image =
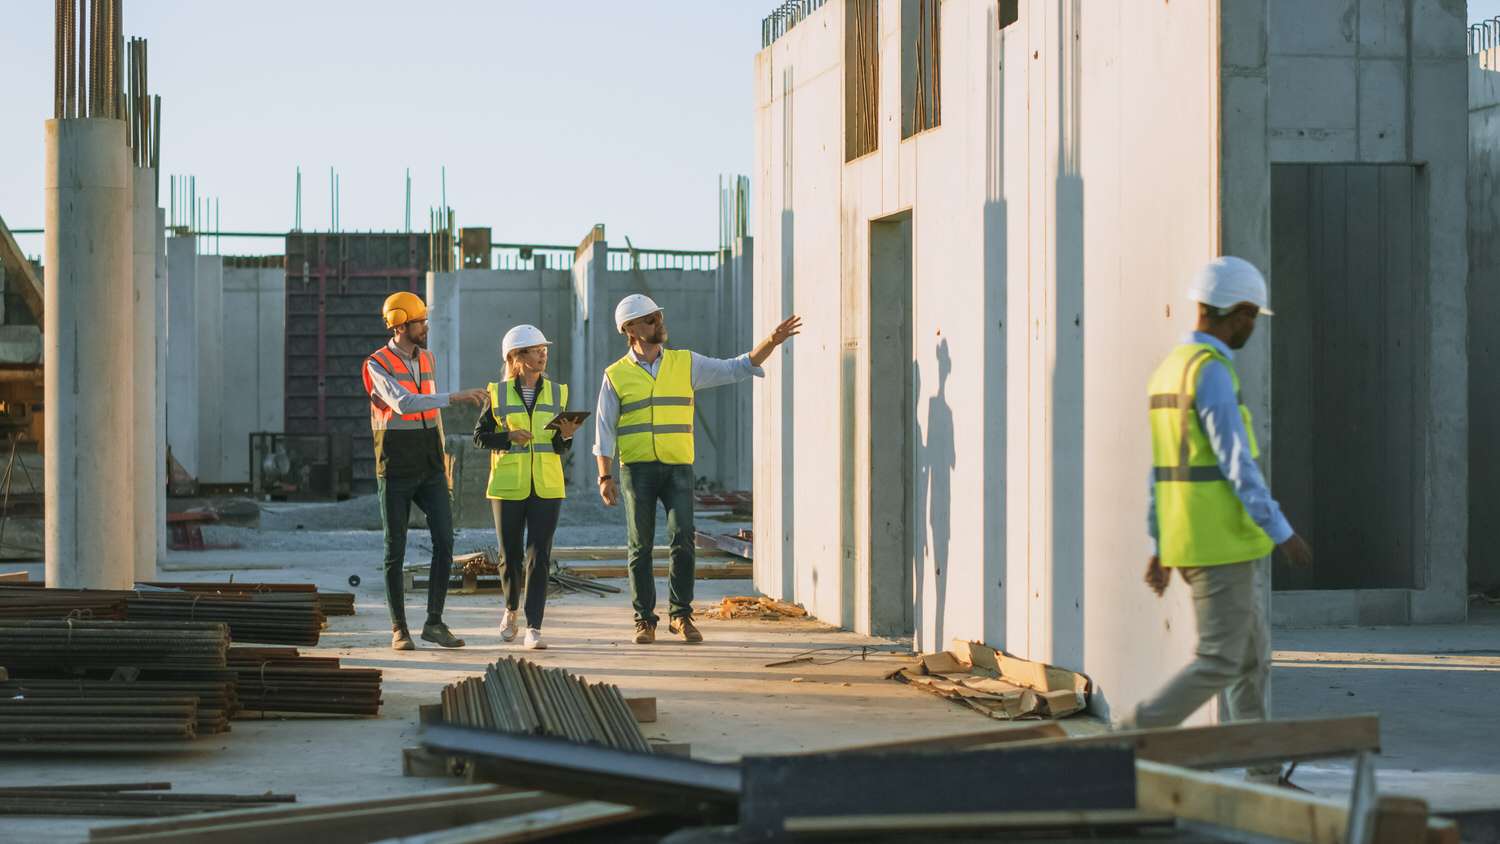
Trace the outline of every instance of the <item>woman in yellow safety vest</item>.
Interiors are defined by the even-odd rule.
[[[491,407],[476,420],[474,444],[491,451],[491,468],[487,492],[501,551],[500,567],[506,604],[501,633],[503,640],[512,642],[518,633],[517,615],[523,590],[525,595],[526,632],[523,645],[532,649],[546,648],[541,632],[550,567],[551,546],[565,492],[562,460],[580,423],[561,419],[554,430],[547,430],[547,425],[568,406],[568,387],[546,379],[549,342],[537,327],[521,324],[508,331],[503,340],[504,380],[488,384]]]

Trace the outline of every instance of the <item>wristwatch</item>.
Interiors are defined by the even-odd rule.
[[[600,483],[614,479],[611,474],[605,474],[599,476],[598,480]]]

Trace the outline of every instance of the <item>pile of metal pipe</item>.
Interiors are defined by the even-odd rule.
[[[230,728],[228,722],[238,709],[234,679],[184,680],[134,680],[59,678],[21,678],[0,683],[0,700],[25,699],[35,701],[54,701],[61,705],[89,706],[103,700],[115,701],[134,700],[142,703],[169,698],[194,697],[197,701],[196,733],[200,736],[227,732]]]
[[[125,593],[106,590],[79,590],[45,589],[42,584],[9,583],[0,586],[0,620],[80,618],[124,620],[125,616]]]
[[[23,742],[137,742],[189,740],[197,737],[198,713],[196,696],[149,698],[93,698],[86,700],[62,698],[0,698],[0,743]]]
[[[266,793],[253,795],[184,793],[171,791],[171,783],[151,782],[95,785],[57,785],[0,788],[0,815],[54,816],[159,817],[164,817],[262,807],[295,802],[295,795]]]
[[[0,666],[13,671],[64,671],[84,669],[114,669],[119,667],[224,668],[229,644],[229,628],[223,624],[207,622],[27,619],[23,620],[0,620]]]
[[[316,592],[272,592],[240,593],[194,592],[172,589],[140,589],[126,598],[126,617],[131,620],[207,620],[227,623],[235,642],[317,646],[324,621]]]
[[[272,712],[356,716],[377,716],[382,702],[382,672],[378,669],[343,668],[336,657],[304,657],[294,648],[236,648],[229,651],[228,665],[237,675],[237,692],[241,714]]]
[[[354,593],[320,590],[316,585],[307,583],[260,583],[161,581],[138,584],[143,587],[178,590],[196,593],[229,594],[301,593],[315,595],[315,600],[324,616],[355,616]]]
[[[444,722],[455,725],[512,733],[549,736],[630,751],[652,752],[617,685],[589,682],[560,668],[548,669],[522,659],[507,657],[490,666],[482,677],[469,678],[443,688],[441,698]]]

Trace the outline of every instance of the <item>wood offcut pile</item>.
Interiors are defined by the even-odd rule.
[[[734,763],[716,763],[537,736],[436,724],[425,727],[421,742],[429,754],[467,759],[479,778],[490,784],[294,809],[275,807],[175,820],[95,827],[91,841],[211,842],[225,844],[271,840],[359,841],[410,838],[427,842],[534,842],[592,830],[592,837],[568,840],[671,840],[676,844],[746,841],[917,841],[961,839],[967,841],[1147,839],[1166,843],[1259,840],[1316,844],[1459,844],[1459,826],[1430,814],[1424,801],[1377,793],[1372,755],[1380,749],[1376,715],[1299,721],[1257,722],[1071,737],[1051,722],[805,754],[748,756]],[[1355,759],[1356,785],[1350,796],[1323,796],[1246,782],[1236,770],[1217,775],[1208,769],[1341,757]]]
[[[96,816],[136,818],[171,817],[295,803],[296,795],[268,793],[252,795],[172,792],[172,784],[165,781],[92,785],[53,785],[29,787],[0,787],[0,815],[25,816]]]
[[[560,668],[545,668],[526,660],[507,657],[488,667],[483,676],[464,679],[441,690],[442,721],[455,725],[517,734],[553,737],[641,753],[652,752],[618,686],[605,683],[591,683]]]
[[[722,619],[751,618],[773,621],[778,621],[784,618],[806,618],[808,614],[805,609],[798,605],[782,601],[778,601],[765,596],[724,596],[717,611],[711,613],[711,617]]]
[[[1062,718],[1086,709],[1092,684],[1087,676],[1070,670],[1018,658],[980,643],[955,640],[951,651],[922,655],[915,663],[892,672],[888,677],[943,697],[999,720]]]

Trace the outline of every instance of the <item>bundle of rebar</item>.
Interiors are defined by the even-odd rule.
[[[201,736],[221,733],[230,730],[228,722],[238,708],[234,679],[182,680],[132,680],[65,678],[23,678],[0,683],[0,701],[20,699],[35,701],[51,701],[60,706],[93,706],[104,700],[109,702],[133,700],[144,704],[170,698],[194,697],[197,702],[196,733]]]
[[[72,118],[120,118],[122,109],[121,84],[123,80],[122,0],[55,0],[54,69],[54,117],[59,119]]]
[[[173,589],[143,589],[132,593],[126,600],[126,617],[131,620],[206,620],[227,623],[234,641],[295,645],[317,645],[324,620],[316,592],[195,592]]]
[[[560,668],[547,669],[525,660],[507,657],[490,666],[482,677],[469,678],[443,688],[441,698],[444,721],[451,724],[503,732],[550,736],[625,750],[647,753],[652,752],[617,685],[589,682]]]
[[[80,742],[121,741],[132,742],[189,740],[197,737],[198,698],[190,696],[143,698],[130,697],[81,699],[38,697],[13,697],[0,699],[0,742]]]
[[[365,716],[378,716],[382,700],[382,672],[378,669],[343,668],[336,657],[304,657],[294,648],[235,648],[229,651],[228,665],[237,674],[237,691],[241,713],[290,713]]]
[[[55,671],[86,669],[112,669],[124,666],[180,668],[221,668],[225,666],[229,642],[229,628],[222,624],[208,622],[27,619],[23,620],[0,620],[0,667],[19,670],[40,669]]]
[[[80,618],[124,620],[125,616],[125,593],[100,590],[79,590],[45,589],[42,584],[10,583],[0,586],[0,619],[59,619],[71,617]]]
[[[296,802],[296,795],[267,793],[252,795],[171,792],[172,784],[161,782],[93,785],[57,785],[0,788],[0,815],[63,816],[163,817],[261,807]]]
[[[313,594],[324,616],[351,616],[355,614],[353,593],[321,590],[313,584],[303,583],[246,583],[224,582],[177,582],[153,581],[140,586],[162,589],[173,589],[198,593],[237,594],[270,593],[304,593]]]

